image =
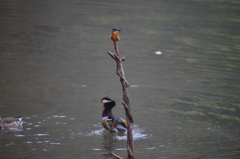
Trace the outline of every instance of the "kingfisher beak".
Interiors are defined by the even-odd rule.
[[[119,28],[117,31],[121,31]]]

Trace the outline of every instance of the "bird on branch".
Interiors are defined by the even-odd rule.
[[[102,124],[105,129],[111,132],[118,132],[125,133],[127,130],[127,123],[123,118],[119,117],[115,117],[112,112],[112,108],[116,105],[115,101],[111,99],[108,97],[104,97],[103,99],[102,97],[101,103],[103,103],[103,109],[104,107],[102,114]]]
[[[113,28],[112,30],[112,34],[110,36],[111,40],[114,41],[119,41],[120,39],[118,32],[118,31],[122,31],[117,28]]]

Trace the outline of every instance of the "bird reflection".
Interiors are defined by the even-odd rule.
[[[122,141],[117,140],[117,137],[120,136],[125,136],[125,134],[117,133],[109,133],[108,131],[104,131],[102,134],[102,151],[101,155],[104,156],[104,159],[108,159],[113,157],[112,154],[109,153],[117,149],[115,148],[120,146],[117,146],[117,144],[120,144],[118,143]]]

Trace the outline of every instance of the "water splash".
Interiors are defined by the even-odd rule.
[[[99,136],[103,134],[104,130],[102,127],[101,129],[90,131],[92,132],[82,133],[83,132],[78,133],[78,135],[85,136]]]
[[[143,133],[145,131],[142,129],[138,128],[138,125],[134,125],[133,130],[133,138],[134,140],[145,139],[151,137],[151,134],[147,134]],[[85,136],[100,136],[104,134],[107,130],[106,130],[103,128],[102,128],[101,124],[97,124],[99,125],[95,125],[93,126],[101,129],[93,130],[94,131],[83,133],[85,132],[79,132],[78,135]],[[127,140],[127,133],[113,133],[117,140]]]
[[[152,136],[148,134],[144,134],[142,129],[138,128],[137,125],[134,125],[133,132],[133,140],[145,139],[150,137]],[[127,136],[125,135],[123,136],[117,136],[115,137],[119,140],[127,140]]]

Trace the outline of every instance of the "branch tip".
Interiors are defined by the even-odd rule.
[[[123,158],[122,157],[117,155],[112,152],[109,152],[117,159],[125,159]]]

